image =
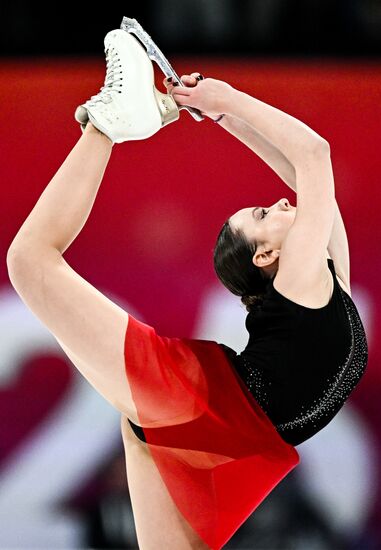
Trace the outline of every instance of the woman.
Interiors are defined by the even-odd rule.
[[[362,376],[368,359],[364,329],[350,294],[348,249],[344,227],[334,196],[334,184],[328,143],[299,120],[234,88],[224,82],[196,74],[182,76],[184,88],[166,80],[167,95],[155,89],[152,65],[140,43],[126,31],[114,30],[105,37],[107,68],[105,83],[100,92],[78,108],[75,115],[84,133],[46,188],[10,246],[7,258],[10,281],[25,303],[55,336],[65,353],[95,389],[120,411],[129,489],[140,548],[221,548],[266,496],[300,461],[294,446],[312,436],[334,417]],[[246,323],[250,338],[242,355],[218,342],[159,336],[153,327],[141,322],[109,300],[74,271],[63,258],[63,254],[81,230],[90,213],[114,143],[149,137],[166,124],[177,120],[184,105],[197,108],[255,151],[297,194],[297,208],[284,199],[267,208],[251,207],[236,212],[226,221],[218,237],[214,254],[215,270],[225,286],[241,297],[249,310]]]

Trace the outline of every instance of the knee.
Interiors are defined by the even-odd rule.
[[[123,440],[127,442],[128,441],[129,446],[133,445],[139,448],[148,448],[147,443],[141,440],[135,433],[133,429],[130,424],[128,416],[121,414],[121,429]],[[139,426],[139,423],[134,420],[135,419],[130,418],[131,422]]]

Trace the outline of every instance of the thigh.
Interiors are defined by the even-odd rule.
[[[140,550],[165,550],[169,549],[184,550],[209,550],[209,546],[206,545],[181,514],[171,497],[151,456],[148,445],[137,438],[128,422],[127,416],[122,415],[121,422],[121,428],[125,452],[128,486],[134,517],[137,536]]]
[[[10,273],[12,284],[25,303],[53,335],[71,361],[94,388],[116,408],[138,425],[158,426],[189,421],[203,412],[197,407],[196,396],[206,399],[207,387],[196,358],[185,342],[178,338],[170,338],[158,335],[153,327],[137,320],[103,294],[72,269],[58,251],[51,250],[32,256],[26,254],[18,259]]]
[[[124,351],[124,342],[129,319],[128,313],[104,295],[71,268],[58,251],[51,250],[38,257],[31,257],[26,254],[17,261],[10,273],[12,284],[24,302],[53,335],[68,357],[87,380],[101,395],[120,411],[128,415],[135,423],[139,424],[137,413],[126,374]]]

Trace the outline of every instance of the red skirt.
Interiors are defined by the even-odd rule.
[[[139,321],[129,314],[124,347],[126,372],[132,395],[151,455],[174,502],[183,516],[211,549],[220,550],[271,491],[301,461],[294,447],[283,440],[249,391],[220,346],[214,341],[159,336],[153,327]]]

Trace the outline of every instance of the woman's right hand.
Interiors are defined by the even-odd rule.
[[[206,78],[199,81],[196,77],[201,73],[191,73],[191,75],[185,75],[181,76],[181,80],[186,87],[175,86],[165,78],[163,82],[168,92],[172,95],[179,106],[188,106],[196,108],[200,110],[203,116],[215,119],[226,112],[226,106],[230,96],[235,89],[224,81],[211,78]]]

